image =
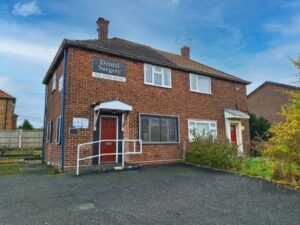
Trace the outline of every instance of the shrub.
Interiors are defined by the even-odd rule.
[[[262,143],[270,138],[270,134],[269,129],[271,126],[271,124],[265,118],[261,117],[257,117],[255,114],[251,113],[249,114],[250,116],[249,123],[250,129],[251,149],[251,156],[255,157],[260,156],[261,156],[260,152],[258,150],[261,144]]]
[[[268,120],[262,117],[257,117],[255,114],[251,113],[250,114],[249,124],[250,128],[250,136],[251,140],[259,139],[266,140],[264,141],[268,140],[270,135],[268,130],[271,126],[271,123],[268,122]]]
[[[230,169],[239,167],[239,163],[235,156],[237,151],[236,147],[226,142],[222,142],[216,139],[211,136],[204,138],[198,135],[194,135],[194,140],[190,145],[186,157],[186,161],[190,163],[202,165],[222,169]]]

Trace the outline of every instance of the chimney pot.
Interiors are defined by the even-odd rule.
[[[190,58],[190,48],[187,46],[183,46],[181,49],[181,55],[185,57]]]
[[[106,18],[99,17],[97,21],[96,22],[98,26],[97,30],[98,32],[98,39],[108,39],[108,32],[109,22],[111,22],[105,19]]]

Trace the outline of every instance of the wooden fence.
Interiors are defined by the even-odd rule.
[[[42,148],[42,144],[43,132],[41,131],[26,131],[19,130],[15,131],[0,131],[0,148],[19,149],[40,149]]]

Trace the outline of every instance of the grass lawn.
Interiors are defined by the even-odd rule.
[[[49,167],[41,163],[9,163],[7,164],[0,164],[0,177],[3,176],[12,176],[22,174],[47,174],[54,175],[58,173],[58,172],[55,168]]]
[[[241,173],[246,175],[263,177],[264,178],[271,179],[273,174],[275,164],[274,161],[270,160],[271,159],[257,158],[247,158],[243,160]]]
[[[13,151],[5,151],[3,154],[3,156],[7,156],[14,157],[12,156],[20,157],[33,156],[37,156],[41,157],[42,155],[42,154],[41,150],[33,150],[29,151],[19,150],[15,150]]]

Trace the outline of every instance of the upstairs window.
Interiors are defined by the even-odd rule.
[[[63,75],[62,75],[59,80],[59,89],[58,89],[60,92],[63,88]]]
[[[56,73],[53,74],[52,83],[52,92],[56,90]]]
[[[171,70],[166,68],[155,66],[147,64],[144,64],[144,83],[147,84],[162,87],[171,88]]]
[[[194,74],[190,74],[190,90],[194,92],[204,93],[207,94],[211,94],[211,79],[208,77],[198,75]]]
[[[218,136],[217,135],[217,123],[214,121],[193,120],[192,120],[188,120],[188,137],[191,142],[194,138],[194,135],[195,133],[203,137],[207,137],[210,135],[212,135],[214,137]]]
[[[178,117],[163,116],[151,115],[140,115],[140,137],[143,141],[145,143],[176,143],[179,141],[178,138],[179,134],[178,133]]]

